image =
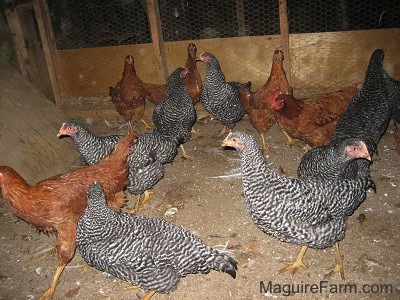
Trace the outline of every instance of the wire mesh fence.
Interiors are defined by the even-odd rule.
[[[296,96],[310,96],[310,93],[331,91],[361,81],[361,77],[347,78],[332,75],[336,66],[345,63],[351,66],[357,59],[353,57],[337,57],[338,61],[335,61],[337,55],[342,55],[344,46],[336,35],[332,37],[331,32],[341,32],[374,29],[400,28],[400,1],[380,0],[333,0],[319,1],[287,0],[287,18],[290,37],[290,51],[292,86],[296,87]],[[238,37],[250,37],[276,35],[280,35],[279,0],[158,0],[162,38],[165,42],[202,40],[214,38],[218,39]],[[48,0],[57,49],[72,49],[144,44],[152,42],[151,31],[146,0],[117,0],[113,1],[93,0]],[[329,62],[317,52],[310,55],[310,45],[319,49],[324,53],[329,53]],[[332,72],[325,72],[329,77],[324,76],[321,66],[334,69]],[[340,75],[342,70],[338,69],[336,73]],[[311,62],[307,63],[312,55]]]
[[[158,0],[162,32],[164,41],[170,41],[247,36],[276,35],[280,33],[279,20],[279,2],[275,0],[226,0],[222,1],[208,0]],[[113,1],[91,0],[48,0],[52,21],[58,49],[71,49],[147,43],[151,43],[151,33],[147,15],[147,5],[145,0],[119,0]],[[388,0],[339,0],[315,1],[287,0],[289,33],[312,33],[400,27],[400,2]]]

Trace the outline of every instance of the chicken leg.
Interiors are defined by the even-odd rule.
[[[180,147],[183,153],[182,156],[182,158],[189,159],[190,161],[191,157],[187,155],[185,150],[182,144],[181,143]]]
[[[264,152],[268,152],[272,150],[271,147],[270,147],[266,144],[264,134],[262,133],[260,133],[262,144],[262,148]]]
[[[43,295],[39,300],[41,300],[52,299],[57,285],[59,279],[66,265],[67,264],[62,264],[64,265],[59,265],[57,268],[56,273],[53,279],[53,281],[50,287]]]
[[[143,299],[144,300],[150,300],[148,299],[152,298],[152,296],[157,292],[155,291],[149,291],[151,292],[147,293]]]
[[[224,125],[224,126],[220,132],[217,136],[218,137],[220,137],[224,135],[225,133],[230,132],[232,131],[230,130],[228,130],[226,125]]]
[[[336,273],[340,273],[342,281],[343,280],[345,280],[344,273],[343,263],[344,257],[340,252],[339,243],[335,243],[335,251],[336,255],[335,264],[331,271],[323,277],[325,278],[329,278],[334,274]]]
[[[301,268],[305,268],[306,269],[308,268],[306,264],[303,262],[303,258],[308,248],[308,246],[302,246],[300,252],[297,257],[294,263],[284,262],[288,265],[280,270],[279,269],[279,273],[288,272],[286,271],[291,271],[293,277],[297,271]]]
[[[143,205],[146,202],[150,201],[151,195],[155,193],[153,192],[151,192],[147,190],[144,192],[144,196],[142,200],[140,195],[139,194],[135,203],[135,206],[128,212],[131,214],[137,213]]]
[[[152,129],[155,127],[153,126],[148,123],[143,119],[139,120],[143,123],[146,129]]]

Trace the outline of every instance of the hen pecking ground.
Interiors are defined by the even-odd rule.
[[[355,299],[400,299],[400,157],[394,150],[395,146],[392,123],[381,141],[371,169],[377,188],[377,193],[370,192],[366,200],[349,219],[346,237],[340,244],[344,255],[345,282],[339,276],[329,279],[322,279],[334,261],[334,250],[330,248],[323,250],[308,249],[305,259],[309,266],[307,270],[300,270],[293,278],[288,274],[276,274],[284,266],[283,261],[294,259],[299,250],[298,246],[283,243],[257,229],[247,212],[242,193],[239,156],[232,150],[221,150],[222,138],[215,138],[221,128],[218,122],[206,118],[194,125],[199,132],[184,147],[192,160],[183,159],[180,152],[172,164],[167,165],[164,179],[155,186],[153,198],[139,213],[145,215],[164,218],[196,234],[208,245],[229,251],[239,263],[236,280],[222,273],[212,272],[207,275],[198,274],[189,276],[181,281],[176,290],[169,294],[157,294],[152,298],[156,300],[174,299],[279,299],[289,295],[294,299]],[[37,299],[49,285],[54,274],[57,257],[48,254],[43,256],[38,254],[54,245],[54,237],[40,234],[10,213],[1,198],[0,208],[0,299]],[[55,299],[140,299],[145,293],[139,289],[134,289],[127,283],[91,268],[87,268],[77,252],[75,258],[67,265],[56,290]],[[294,176],[303,151],[300,147],[288,147],[284,135],[274,126],[266,135],[267,143],[273,147],[273,152],[267,153],[267,159],[274,169],[289,176]],[[125,132],[107,127],[103,121],[88,125],[93,132],[106,135]],[[234,129],[252,133],[258,140],[259,136],[245,117]],[[261,280],[267,290],[270,281],[274,288],[272,292],[259,291]],[[80,159],[70,168],[75,168],[83,163]],[[296,293],[298,288],[303,289],[302,293]],[[321,283],[325,288],[319,289]],[[133,207],[130,201],[128,208]]]

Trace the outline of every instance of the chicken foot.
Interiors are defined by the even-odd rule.
[[[335,253],[336,255],[335,260],[335,264],[330,272],[323,277],[325,278],[329,278],[336,273],[340,273],[342,281],[343,280],[345,280],[344,274],[344,270],[343,263],[344,257],[340,252],[339,243],[335,243]]]
[[[272,148],[266,144],[264,134],[262,133],[260,133],[262,144],[262,148],[264,152],[268,152],[272,150]]]
[[[189,159],[187,160],[193,159],[191,157],[187,155],[185,150],[182,144],[181,143],[180,147],[182,150],[183,151],[182,158]]]
[[[143,119],[139,120],[144,124],[145,128],[149,129],[153,129],[155,127],[153,126],[148,123]]]
[[[303,268],[307,269],[309,267],[303,262],[303,258],[308,248],[308,246],[302,246],[300,251],[294,263],[287,262],[284,262],[288,265],[280,270],[279,269],[279,273],[283,273],[289,271],[291,271],[292,276],[294,276],[297,271],[301,268]]]
[[[224,126],[220,132],[217,136],[218,137],[220,137],[224,135],[225,135],[228,131],[230,134],[231,130],[228,130],[226,125],[224,125]]]
[[[142,195],[138,195],[136,200],[135,205],[129,212],[130,214],[134,214],[137,213],[144,204],[146,202],[150,201],[151,195],[155,193],[153,192],[151,192],[147,190],[144,193],[144,195],[143,200],[141,196]]]
[[[49,289],[47,289],[45,293],[43,295],[39,300],[43,300],[52,299],[57,285],[60,277],[66,265],[67,264],[62,264],[64,265],[59,265],[57,268],[56,273],[54,277],[51,285]]]

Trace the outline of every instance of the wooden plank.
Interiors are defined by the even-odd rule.
[[[366,64],[374,48],[384,48],[386,54],[384,64],[390,75],[400,80],[400,58],[397,54],[400,50],[400,29],[383,29],[377,30],[307,34],[290,34],[291,81],[295,92],[308,90],[317,93],[334,90],[360,80],[364,76]],[[153,59],[151,44],[132,45],[68,50],[58,50],[61,66],[61,72],[65,79],[68,97],[108,96],[108,86],[113,86],[120,80],[123,68],[123,60],[128,53],[134,56],[137,73],[142,80],[147,82],[160,83],[158,71]],[[279,35],[271,36],[246,37],[165,42],[165,53],[167,60],[167,70],[169,75],[176,67],[184,65],[187,55],[187,44],[193,42],[198,46],[198,54],[204,51],[210,51],[219,59],[221,66],[227,80],[244,82],[251,81],[254,91],[262,86],[268,78],[270,71],[274,51],[281,48],[282,41]],[[197,66],[203,79],[205,74],[204,64],[199,62]]]
[[[19,65],[21,74],[25,77],[30,77],[29,60],[28,53],[26,47],[20,23],[18,17],[17,10],[6,10],[6,16],[9,27],[12,35],[14,46],[16,52]]]
[[[161,25],[159,9],[157,0],[147,0],[147,9],[151,32],[154,53],[155,55],[156,65],[161,82],[166,82],[169,75],[166,66],[166,59]]]
[[[16,169],[30,184],[65,171],[79,156],[72,142],[66,139],[58,139],[56,135],[63,121],[67,118],[58,112],[54,104],[47,98],[31,83],[25,78],[20,75],[19,72],[0,59],[0,106],[0,134],[2,142],[0,144],[0,165],[8,165]]]
[[[290,85],[291,83],[291,68],[290,59],[289,36],[288,16],[287,11],[287,1],[285,0],[279,0],[279,17],[280,21],[281,39],[281,50],[282,50],[284,54],[284,58],[283,65],[286,72],[286,76],[289,83]]]
[[[58,58],[56,49],[57,50],[54,36],[51,22],[49,10],[46,0],[33,0],[37,21],[46,61],[51,84],[52,86],[55,101],[57,108],[62,109],[62,105],[63,101],[66,97],[66,92],[63,80]]]

